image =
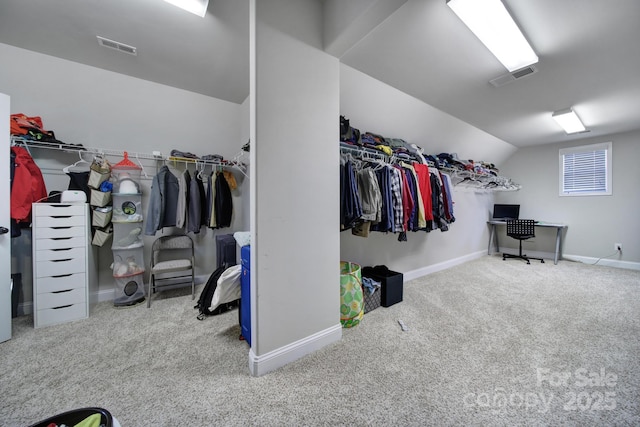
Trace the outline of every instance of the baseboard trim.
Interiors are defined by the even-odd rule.
[[[442,262],[403,273],[403,278],[404,282],[412,280],[440,271],[480,258],[486,255],[486,251],[483,250]]]
[[[276,369],[318,350],[327,345],[341,340],[342,336],[342,325],[339,323],[331,327],[299,340],[260,356],[255,354],[252,347],[249,352],[249,369],[252,376],[261,376]]]
[[[605,258],[600,258],[588,257],[576,255],[563,255],[562,259],[569,261],[579,262],[581,263],[593,265],[605,266],[624,269],[636,270],[640,270],[640,263],[627,261],[617,260]]]

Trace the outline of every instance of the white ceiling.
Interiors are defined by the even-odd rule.
[[[640,1],[633,0],[503,0],[539,56],[538,72],[496,88],[488,81],[506,73],[506,69],[490,54],[447,7],[445,0],[408,0],[386,19],[353,44],[341,57],[342,62],[518,147],[566,141],[591,136],[600,136],[640,129]],[[180,10],[160,0],[0,0],[0,42],[238,103],[244,102],[249,92],[249,0],[211,0],[207,16],[203,19]],[[551,119],[551,112],[571,106],[580,115],[591,132],[574,136],[566,136]],[[96,35],[137,47],[139,55],[133,56],[98,46]],[[346,8],[355,5],[377,5],[391,0],[343,0]]]

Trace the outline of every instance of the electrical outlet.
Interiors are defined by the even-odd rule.
[[[622,252],[622,244],[620,243],[615,243],[614,245],[614,249],[619,252]]]

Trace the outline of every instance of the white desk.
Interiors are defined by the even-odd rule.
[[[560,256],[562,233],[563,229],[567,228],[566,224],[551,223],[540,221],[535,224],[535,227],[547,227],[556,228],[556,240],[555,251],[554,264],[557,264],[558,260]],[[496,250],[500,250],[499,249],[498,237],[496,231],[496,225],[506,225],[506,221],[501,221],[491,220],[486,222],[490,225],[490,235],[488,249],[488,253],[490,256],[492,244],[495,240],[495,246]]]

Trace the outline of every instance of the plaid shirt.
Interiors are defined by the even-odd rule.
[[[402,177],[401,179],[400,171],[393,167],[389,167],[390,171],[390,185],[392,197],[393,227],[391,231],[395,233],[404,231],[404,209],[402,197]]]

